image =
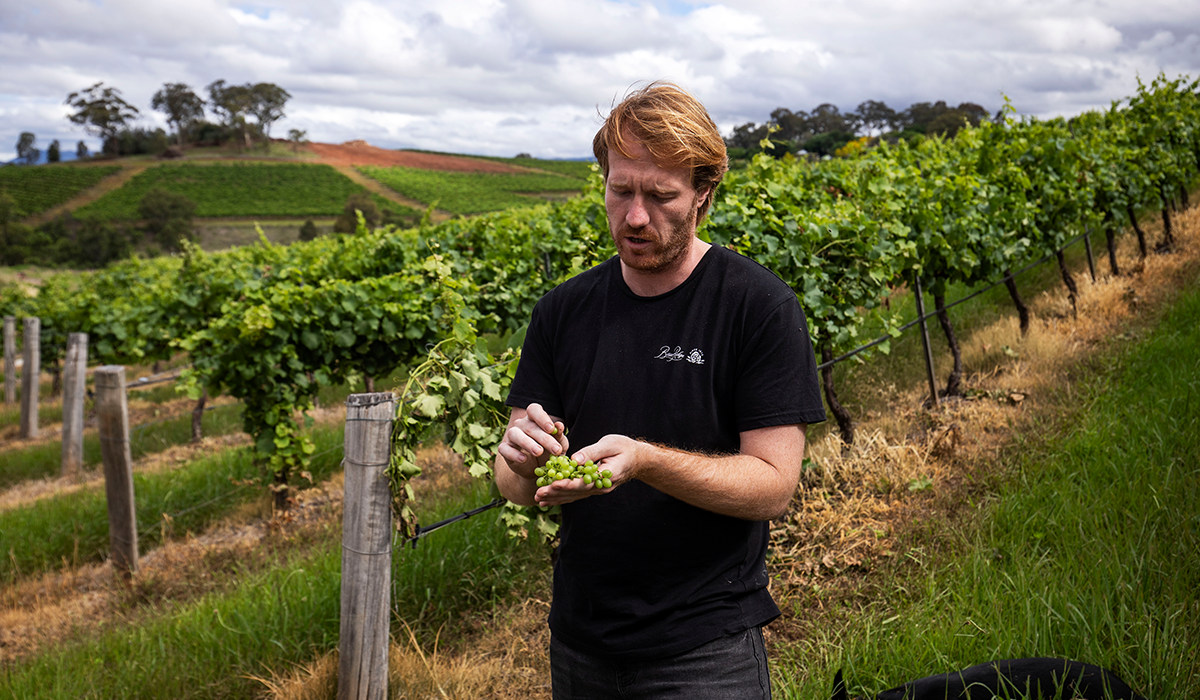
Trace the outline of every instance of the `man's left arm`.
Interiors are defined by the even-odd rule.
[[[748,520],[769,520],[783,515],[797,487],[804,453],[806,424],[793,424],[754,429],[740,433],[741,448],[739,454],[715,456],[693,453],[636,440],[620,435],[609,435],[575,453],[572,458],[581,463],[591,460],[612,472],[613,489],[629,479],[638,479],[660,491],[697,507],[717,513]],[[608,491],[583,484],[581,480],[559,482],[540,488],[536,495],[539,505],[559,505]]]

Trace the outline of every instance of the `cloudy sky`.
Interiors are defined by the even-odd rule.
[[[524,152],[547,158],[587,156],[600,113],[637,81],[663,78],[678,82],[700,97],[726,135],[739,123],[765,121],[776,106],[805,111],[828,101],[847,111],[872,98],[899,110],[917,101],[976,102],[995,112],[1006,94],[1022,114],[1075,114],[1131,95],[1139,77],[1200,75],[1200,3],[1193,0],[849,0],[845,2],[638,0],[269,0],[254,4],[211,0],[0,0],[0,162],[13,158],[20,132],[34,132],[43,151],[56,138],[70,151],[82,137],[94,151],[99,143],[68,122],[65,95],[103,80],[141,110],[140,126],[166,126],[162,115],[150,109],[151,96],[167,82],[185,82],[204,98],[206,85],[221,78],[232,84],[273,82],[293,96],[272,135],[303,128],[311,140],[334,143],[360,138],[378,146],[509,156]]]

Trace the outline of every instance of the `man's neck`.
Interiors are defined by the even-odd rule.
[[[635,295],[646,297],[657,296],[669,292],[686,281],[712,245],[694,237],[691,242],[686,253],[680,257],[678,263],[664,270],[653,272],[638,270],[621,263],[622,276],[626,284]]]

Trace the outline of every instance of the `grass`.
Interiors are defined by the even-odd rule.
[[[253,677],[300,663],[336,648],[338,632],[340,550],[335,527],[314,551],[292,559],[279,568],[242,577],[233,591],[205,598],[140,625],[115,629],[92,639],[66,645],[29,662],[0,669],[0,697],[79,698],[135,697],[172,699],[254,697],[264,689]],[[398,637],[406,624],[422,636],[433,637],[439,628],[467,617],[485,615],[535,586],[544,586],[546,551],[539,545],[509,538],[490,513],[433,533],[416,549],[397,549],[393,561],[393,631]],[[486,485],[480,484],[453,492],[421,515],[431,521],[462,512],[488,498]]]
[[[276,216],[284,217],[335,216],[340,214],[349,196],[365,190],[330,166],[295,163],[230,162],[207,163],[162,164],[139,173],[122,187],[77,210],[76,215],[83,218],[138,220],[138,205],[148,191],[159,188],[187,196],[196,206],[195,217],[231,217]],[[390,201],[371,194],[380,208],[397,208]]]
[[[62,447],[61,438],[27,447],[10,449],[0,453],[0,489],[23,481],[55,475],[61,470]],[[130,445],[132,458],[136,460],[146,455],[158,453],[174,445],[190,443],[192,415],[188,413],[159,422],[150,421],[139,426],[130,426]],[[224,435],[240,431],[242,426],[240,405],[226,404],[206,413],[202,421],[202,427],[206,436]],[[99,438],[95,430],[84,435],[83,457],[85,467],[98,467],[102,458]],[[61,420],[61,406],[58,413]]]
[[[1008,476],[976,503],[979,519],[944,557],[915,546],[908,554],[917,574],[899,577],[872,610],[802,645],[785,646],[774,662],[784,698],[827,697],[834,669],[844,666],[851,691],[875,692],[914,679],[995,659],[1045,655],[1075,658],[1110,667],[1148,698],[1200,697],[1200,290],[1185,294],[1146,342],[1126,353],[1111,343],[1110,364],[1084,386],[1079,409],[1046,434],[1033,433],[1017,441],[1006,460]]]
[[[448,172],[398,167],[385,167],[363,166],[359,171],[406,196],[455,214],[468,215],[536,204],[542,201],[537,195],[548,193],[575,194],[583,188],[585,181],[557,174],[533,173],[508,174],[504,173]]]
[[[88,489],[44,499],[27,506],[0,513],[0,556],[0,580],[7,581],[79,563],[103,561],[108,552],[109,540],[106,499],[103,489]],[[261,490],[250,486],[261,481],[262,471],[253,464],[249,450],[237,449],[203,457],[173,471],[133,474],[140,548],[144,551],[161,543],[163,534],[159,526],[169,514],[172,530],[178,534],[198,530],[250,499],[256,498]],[[317,449],[309,470],[315,482],[328,478],[340,465],[340,450],[343,437],[341,427],[318,427],[311,432]]]
[[[834,374],[839,400],[858,422],[867,414],[887,412],[894,397],[881,389],[888,386],[928,386],[919,326],[913,326],[899,338],[890,341],[890,353],[869,351],[857,360],[845,361],[835,365]],[[1000,284],[984,291],[991,283],[972,286],[953,284],[946,287],[946,303],[951,304],[982,290],[979,295],[947,311],[963,352],[967,375],[977,368],[971,365],[965,342],[974,334],[997,323],[1000,319],[1015,318],[1016,309],[1006,288]],[[1027,270],[1016,277],[1018,290],[1027,305],[1048,290],[1064,288],[1060,272],[1052,256],[1048,261]],[[930,317],[927,323],[939,391],[943,390],[952,367],[952,359],[945,336],[936,317]],[[1085,246],[1081,239],[1063,252],[1065,261],[1079,285],[1088,277]],[[890,298],[890,310],[907,323],[917,318],[915,295],[906,290]],[[1098,275],[1108,273],[1103,232],[1097,231],[1090,236]],[[829,421],[811,428],[813,441],[838,428],[831,416]],[[934,299],[926,289],[924,301],[927,314],[934,312]],[[997,343],[990,351],[990,361],[1006,351]],[[964,386],[969,385],[969,377],[964,375]],[[862,338],[863,344],[875,338]],[[1009,348],[1013,352],[1019,352],[1019,348]]]

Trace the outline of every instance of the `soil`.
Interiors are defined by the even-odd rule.
[[[319,158],[316,162],[337,166],[396,166],[455,172],[513,173],[524,171],[502,163],[480,159],[420,152],[384,149],[372,146],[360,139],[339,144],[310,143],[305,146]]]

